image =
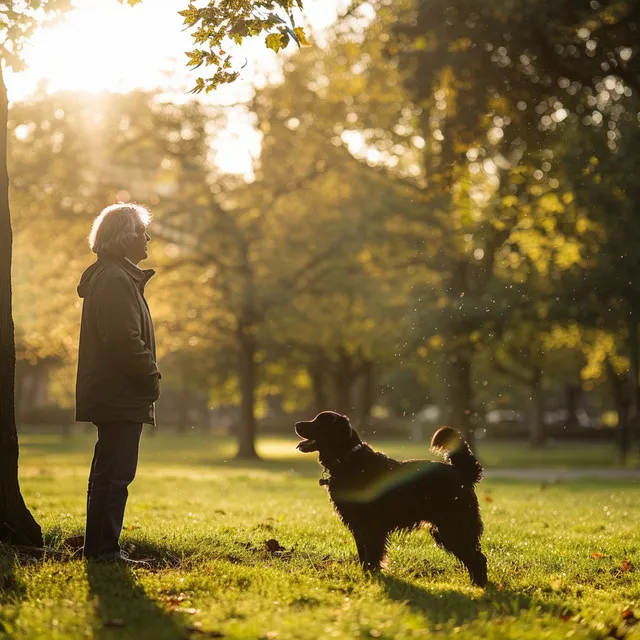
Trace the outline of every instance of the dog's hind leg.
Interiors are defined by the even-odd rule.
[[[365,533],[357,532],[353,532],[358,552],[360,563],[364,570],[374,572],[380,570],[382,562],[386,554],[387,532],[379,531],[373,532],[369,531]]]
[[[459,523],[455,525],[447,524],[440,524],[430,528],[433,537],[437,544],[454,555],[463,563],[469,573],[472,583],[480,587],[486,587],[488,580],[486,558],[480,549],[480,543],[478,537],[468,528],[460,528]]]

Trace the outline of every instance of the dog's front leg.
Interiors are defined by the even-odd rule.
[[[386,544],[387,536],[386,532],[369,532],[362,534],[353,533],[357,548],[361,566],[366,571],[375,572],[379,571],[386,552]]]

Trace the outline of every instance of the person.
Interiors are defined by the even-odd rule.
[[[129,486],[136,474],[139,446],[143,424],[155,425],[154,404],[159,396],[160,373],[157,366],[154,331],[150,311],[144,296],[145,286],[155,273],[152,269],[142,270],[137,265],[148,256],[147,245],[150,239],[147,230],[152,216],[145,207],[135,204],[116,204],[105,208],[95,220],[89,238],[89,245],[98,258],[81,276],[77,294],[83,299],[76,390],[76,421],[93,423],[97,429],[97,438],[89,476],[84,553],[85,558],[105,562],[132,562],[119,545]]]

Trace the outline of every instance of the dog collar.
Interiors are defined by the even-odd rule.
[[[338,463],[341,464],[345,460],[352,454],[364,447],[364,443],[361,442],[353,447],[346,455],[342,460],[338,459]],[[320,478],[319,483],[320,486],[326,486],[330,484],[330,477],[326,477],[324,474],[328,472],[325,470],[323,473],[323,477]]]

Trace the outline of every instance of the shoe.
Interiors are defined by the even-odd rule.
[[[126,552],[121,551],[117,554],[105,555],[86,558],[90,561],[102,564],[116,564],[125,566],[129,566],[133,568],[151,568],[150,562],[142,559],[138,560],[130,558]]]

